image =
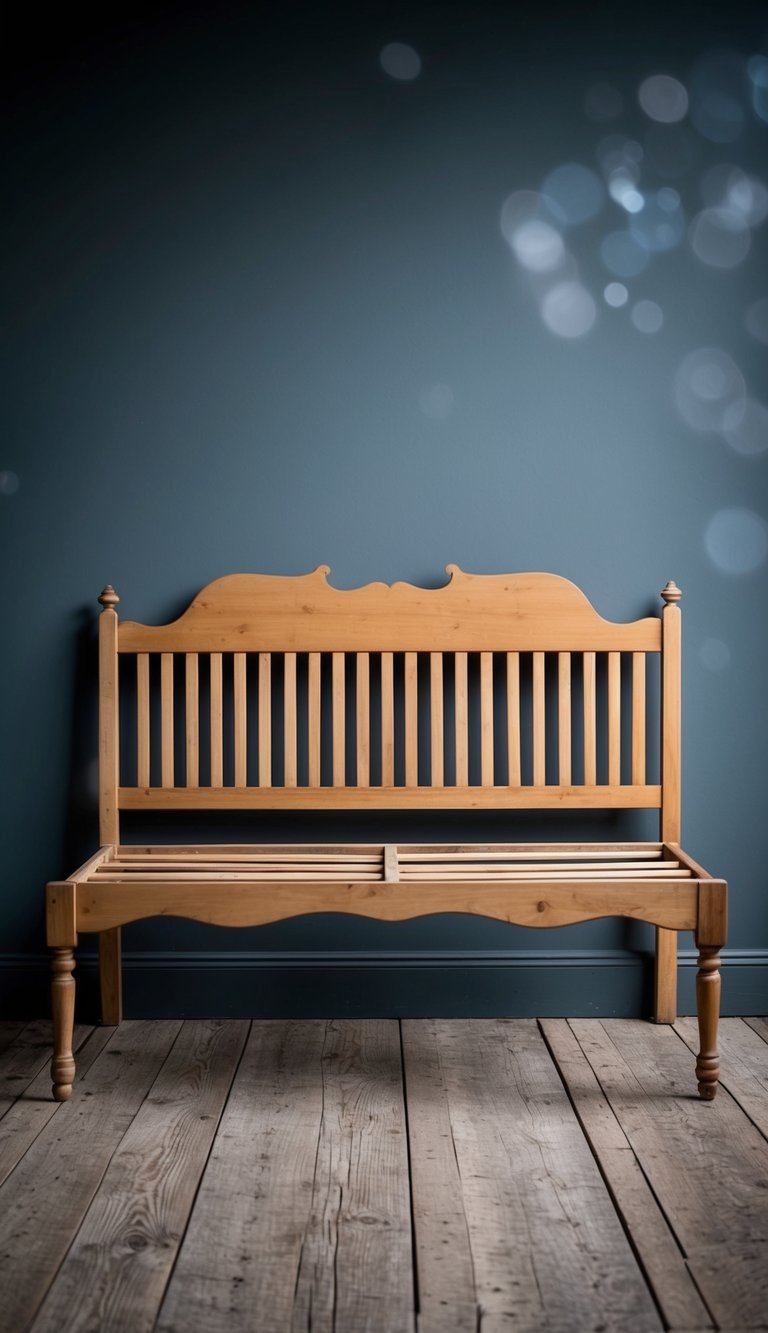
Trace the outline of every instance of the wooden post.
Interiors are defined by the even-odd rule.
[[[120,600],[111,585],[107,585],[98,598],[103,610],[99,618],[99,812],[101,845],[116,845],[119,841],[119,815],[117,803],[117,792],[119,781],[118,655],[117,649],[118,619],[115,608]]]
[[[76,964],[72,948],[55,948],[53,952],[51,992],[54,1039],[54,1053],[51,1069],[54,1099],[61,1102],[70,1099],[75,1072],[75,1064],[72,1048],[72,1040],[74,1024],[75,984],[72,973]]]
[[[678,606],[682,593],[671,580],[660,593],[665,604],[662,614],[661,750],[662,801],[660,827],[661,841],[678,843],[680,839],[681,672],[681,614]],[[656,944],[654,998],[654,1020],[659,1023],[673,1023],[677,1016],[677,932],[656,927]]]
[[[98,599],[103,609],[99,619],[99,804],[100,838],[102,846],[119,844],[119,816],[117,792],[119,781],[118,622],[116,608],[120,600],[111,585],[106,585]],[[121,971],[121,938],[119,928],[99,935],[99,959],[102,1023],[118,1025],[122,1016]]]
[[[101,1008],[101,1020],[104,1025],[118,1025],[122,1020],[121,940],[121,929],[117,927],[111,930],[99,932],[99,965]]]
[[[696,993],[700,1048],[696,1063],[696,1071],[700,1097],[707,1102],[715,1097],[719,1075],[717,1040],[720,1006],[720,949],[725,943],[727,931],[727,887],[724,881],[712,880],[699,885],[698,922],[696,932],[696,943],[699,951]]]
[[[51,993],[54,1043],[54,1051],[51,1070],[54,1098],[58,1101],[68,1100],[71,1094],[75,1068],[72,1046],[75,1000],[75,984],[72,975],[75,965],[73,948],[77,942],[76,921],[76,886],[72,881],[50,882],[46,887],[46,928],[48,944],[53,948]]]
[[[719,1075],[719,1059],[717,1047],[717,1037],[719,1018],[721,981],[720,976],[720,954],[718,948],[700,945],[696,983],[696,996],[700,1046],[696,1062],[696,1073],[700,1098],[710,1102],[715,1096]]]

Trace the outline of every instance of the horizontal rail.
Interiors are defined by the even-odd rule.
[[[410,627],[401,625],[395,616],[387,623],[369,623],[352,615],[344,623],[321,624],[322,618],[305,615],[301,624],[270,630],[256,614],[232,633],[212,626],[167,625],[154,627],[125,620],[118,627],[118,653],[296,652],[350,653],[369,652],[506,652],[585,652],[661,652],[661,621],[655,617],[624,624],[598,621],[590,624],[571,626],[554,621],[550,626],[517,624],[506,631],[497,618],[474,614],[471,629],[456,629],[456,614],[436,619],[428,606]]]
[[[91,882],[77,889],[77,929],[84,932],[101,931],[147,917],[174,916],[225,926],[257,925],[317,912],[338,912],[385,920],[399,920],[444,913],[470,914],[525,926],[558,926],[607,917],[628,917],[678,931],[696,928],[699,886],[692,880],[650,884],[642,879],[596,885],[576,882],[493,884],[480,880],[451,884],[441,881],[417,883],[354,881],[326,883],[233,883],[223,895],[219,881],[170,885],[161,881],[112,885]]]
[[[197,788],[121,787],[118,791],[118,807],[123,810],[280,809],[423,809],[657,809],[661,807],[661,785],[561,786],[553,785],[519,787],[351,787],[209,787]]]

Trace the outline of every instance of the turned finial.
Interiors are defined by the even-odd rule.
[[[678,603],[683,595],[674,581],[668,581],[666,585],[662,590],[660,595],[666,604],[671,604]]]
[[[104,609],[114,609],[120,600],[113,587],[107,584],[97,599]]]

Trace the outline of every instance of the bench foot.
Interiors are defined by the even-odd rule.
[[[72,948],[55,948],[53,952],[51,993],[53,1022],[54,1050],[52,1064],[53,1098],[62,1103],[70,1098],[75,1074],[75,1064],[72,1047],[75,1001],[75,983],[72,975],[75,965],[74,954]]]
[[[702,1100],[711,1101],[715,1097],[719,1075],[719,1060],[717,1048],[717,1038],[720,1004],[720,953],[717,947],[700,946],[696,984],[696,994],[700,1044],[700,1050],[695,1063],[699,1094]]]

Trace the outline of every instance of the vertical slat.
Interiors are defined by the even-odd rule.
[[[466,652],[456,652],[455,657],[455,742],[456,786],[468,786],[468,773],[468,656]]]
[[[508,765],[508,786],[521,786],[520,708],[519,653],[509,651],[506,656],[507,696],[507,743]]]
[[[494,783],[493,675],[493,654],[484,650],[480,655],[480,733],[481,755],[481,786],[490,788]]]
[[[418,786],[418,661],[416,652],[405,652],[404,657],[404,701],[405,723],[405,787]]]
[[[620,765],[621,721],[621,656],[619,652],[608,652],[608,780],[610,785],[619,785],[621,780]]]
[[[211,774],[210,779],[212,787],[221,787],[223,783],[223,714],[222,691],[222,653],[211,653],[210,658],[210,746],[211,758],[210,762]]]
[[[381,737],[382,787],[394,786],[394,684],[393,653],[384,651],[381,655]]]
[[[199,679],[198,656],[195,652],[185,654],[186,682],[185,698],[186,702],[186,786],[192,788],[199,787]]]
[[[332,657],[332,714],[333,786],[342,787],[346,785],[345,715],[345,655],[341,652],[333,652]]]
[[[149,654],[141,653],[137,655],[137,782],[139,787],[150,787],[150,722],[149,699]]]
[[[295,652],[285,652],[284,657],[284,786],[292,789],[297,786],[297,660]]]
[[[258,659],[258,784],[261,788],[270,786],[272,779],[272,703],[271,680],[271,653],[261,652]]]
[[[370,697],[369,654],[365,652],[356,654],[356,782],[359,787],[368,787],[370,780]]]
[[[533,652],[532,708],[533,714],[533,785],[544,785],[546,781],[545,720],[545,654],[541,652]]]
[[[431,735],[431,771],[430,780],[432,786],[444,786],[444,715],[443,692],[443,653],[433,652],[430,655],[430,713]]]
[[[558,742],[559,784],[570,785],[572,780],[572,742],[571,738],[572,718],[571,693],[571,653],[561,652],[558,656]]]
[[[247,703],[246,674],[246,653],[235,653],[233,671],[234,705],[234,787],[245,787],[247,783]]]
[[[632,658],[632,784],[637,785],[644,785],[646,781],[646,654],[641,652],[634,652]]]
[[[174,787],[174,710],[173,687],[173,653],[161,653],[161,786],[165,788]]]
[[[309,652],[308,657],[308,782],[311,787],[320,786],[321,748],[321,658],[319,652]]]
[[[596,747],[596,653],[586,651],[583,655],[583,700],[584,722],[584,784],[595,785],[597,780]]]

